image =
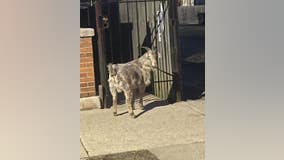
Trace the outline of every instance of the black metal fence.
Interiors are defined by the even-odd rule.
[[[141,56],[145,51],[141,49],[142,46],[146,46],[150,48],[155,48],[161,54],[161,58],[158,61],[158,71],[153,73],[153,81],[152,86],[148,87],[147,91],[161,98],[171,101],[179,100],[181,96],[181,80],[179,58],[177,43],[177,21],[176,0],[95,0],[97,41],[99,60],[100,84],[102,85],[104,93],[103,97],[104,101],[104,106],[108,106],[106,100],[110,99],[107,81],[108,76],[106,66],[109,63],[124,63]]]
[[[95,28],[95,10],[94,6],[95,0],[80,0],[80,28]]]

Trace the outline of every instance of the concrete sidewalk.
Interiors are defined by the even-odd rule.
[[[80,112],[80,137],[82,141],[82,144],[80,148],[80,156],[82,159],[90,156],[93,160],[102,159],[131,159],[133,156],[137,159],[146,159],[161,160],[180,159],[195,160],[204,159],[204,116],[204,99],[194,101],[180,102],[169,105],[153,96],[147,96],[144,98],[145,110],[143,111],[138,109],[134,111],[137,116],[136,120],[129,117],[125,105],[118,106],[118,112],[119,116],[114,117],[111,109],[97,109]]]

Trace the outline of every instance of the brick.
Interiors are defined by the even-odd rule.
[[[80,63],[80,68],[84,68],[88,66],[87,65],[86,63]]]
[[[93,45],[91,41],[80,41],[80,47],[92,47],[92,45]]]
[[[80,83],[80,87],[85,87],[89,86],[88,83]]]
[[[92,41],[91,40],[83,39],[81,37],[80,42],[80,47],[81,45],[84,46],[88,45],[88,46],[92,45]]]
[[[85,43],[90,42],[88,43],[92,42],[92,40],[89,36],[88,38],[80,38],[80,43]]]
[[[88,68],[92,67],[93,69],[93,62],[87,62],[85,63],[80,63],[80,68]]]
[[[93,53],[81,53],[80,56],[80,58],[89,57],[93,58]]]
[[[90,82],[86,84],[89,86],[94,86],[94,82]]]
[[[92,71],[91,73],[87,73],[87,77],[90,77],[88,78],[93,77],[94,77],[94,73]]]
[[[96,95],[95,92],[89,92],[88,95],[91,96],[95,96]]]
[[[94,91],[94,87],[82,87],[84,88],[80,88],[80,90],[83,94],[85,92],[89,92]]]
[[[90,37],[84,37],[82,38],[81,36],[80,41],[83,42],[91,42],[92,40],[92,38]]]
[[[85,56],[93,57],[93,56],[92,52],[88,53],[82,53],[81,51],[80,56],[80,57]]]
[[[84,58],[80,58],[80,63],[91,62],[93,62],[93,58],[91,57],[82,57]]]
[[[93,51],[92,47],[81,47],[80,49],[80,53],[92,53]]]
[[[81,79],[80,77],[80,83],[87,82],[93,82],[94,80],[94,78],[83,78]]]
[[[80,49],[86,49],[84,48],[92,49],[92,47],[93,49],[92,44],[81,44],[80,47]]]
[[[84,68],[80,68],[80,73],[88,73],[93,72],[94,68],[93,70],[93,67],[88,67]]]
[[[92,62],[90,63],[86,63],[87,65],[87,67],[93,67],[94,66]]]
[[[88,48],[89,49],[93,49],[92,44],[80,44],[80,50],[83,49]]]
[[[80,98],[88,97],[93,96],[97,95],[96,94],[95,92],[88,92],[84,93],[80,93]]]
[[[89,67],[87,68],[80,68],[80,73],[93,73],[94,72],[93,68]]]
[[[87,93],[80,93],[80,98],[87,97],[90,95]]]
[[[84,78],[88,77],[89,74],[85,73],[80,73],[80,78]]]

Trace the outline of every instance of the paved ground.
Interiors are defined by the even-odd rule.
[[[123,105],[119,105],[118,110],[120,116],[114,117],[111,109],[97,109],[86,111],[80,111],[80,118],[81,125],[80,130],[80,137],[82,142],[80,154],[82,159],[88,157],[86,151],[88,151],[89,156],[94,160],[105,159],[103,160],[135,159],[145,159],[154,160],[158,159],[162,160],[179,159],[195,160],[204,159],[204,99],[201,99],[193,101],[181,102],[169,105],[152,96],[147,95],[144,100],[146,105],[144,111],[138,109],[134,111],[138,118],[133,119],[128,116],[126,107]]]

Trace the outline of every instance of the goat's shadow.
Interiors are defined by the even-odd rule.
[[[157,107],[162,107],[166,105],[168,105],[168,104],[167,102],[163,100],[158,100],[160,101],[155,101],[151,102],[144,106],[144,107],[143,111],[136,115],[135,118],[137,118],[144,114],[145,113]]]
[[[124,112],[116,114],[116,116],[120,116],[128,113],[128,111],[124,111]]]
[[[149,111],[157,107],[162,107],[169,104],[166,100],[160,100],[154,97],[147,97],[147,95],[145,95],[143,99],[143,104],[147,104],[145,105],[144,106],[144,110],[143,108],[142,112],[138,113],[135,117],[136,118],[140,117],[140,116]],[[126,105],[125,102],[125,98],[123,93],[118,93],[118,99],[117,104],[120,105]],[[133,106],[134,104],[135,110],[139,110],[137,104],[138,106],[139,100],[136,95],[135,98],[135,100]],[[128,110],[117,114],[117,116],[120,116],[128,113]]]

